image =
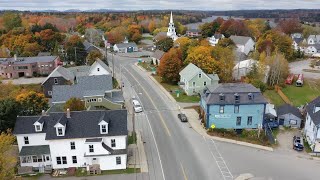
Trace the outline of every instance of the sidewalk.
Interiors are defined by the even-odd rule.
[[[142,140],[141,135],[139,131],[136,132],[137,136],[137,144],[130,144],[128,147],[128,168],[140,168],[141,173],[146,172],[148,172],[148,166],[145,152],[144,147]]]
[[[260,145],[253,144],[245,142],[233,140],[231,139],[222,138],[208,135],[205,130],[200,123],[198,119],[198,113],[193,109],[182,109],[182,110],[186,115],[188,118],[189,123],[194,130],[199,134],[207,138],[208,138],[219,141],[236,144],[264,150],[269,151],[273,151],[273,148]],[[152,77],[150,72],[148,72],[137,64],[137,63],[134,64],[143,72],[147,73],[149,78],[156,84],[169,99],[175,103],[180,107],[176,101],[167,90],[163,88],[161,84]]]

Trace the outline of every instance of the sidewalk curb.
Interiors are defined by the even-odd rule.
[[[138,62],[134,63],[136,67],[138,67],[141,71],[146,72],[147,72],[145,69],[138,65]]]
[[[137,138],[137,145],[139,153],[140,161],[140,171],[143,172],[148,172],[148,166],[145,150],[140,131],[138,131],[136,132]]]

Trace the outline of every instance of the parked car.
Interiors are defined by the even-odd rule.
[[[142,107],[139,101],[135,99],[133,99],[132,102],[135,113],[138,113],[143,111],[142,108]]]
[[[302,151],[304,147],[303,144],[303,139],[302,138],[298,136],[294,136],[293,139],[293,149],[298,151]]]
[[[178,114],[178,118],[179,118],[181,122],[188,122],[188,120],[185,114],[181,113]]]

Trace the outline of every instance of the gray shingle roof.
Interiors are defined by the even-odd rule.
[[[33,57],[18,57],[16,62],[13,57],[9,58],[7,58],[4,62],[3,60],[2,64],[8,64],[9,62],[15,64],[27,64],[39,62],[52,62],[58,58],[58,56],[37,56]]]
[[[23,156],[38,155],[50,154],[50,150],[49,145],[42,145],[40,146],[23,146],[19,154],[19,156]]]
[[[42,133],[46,133],[46,140],[61,139],[84,138],[93,138],[107,136],[112,136],[127,135],[127,110],[110,110],[106,111],[83,111],[71,112],[71,118],[66,118],[66,127],[65,136],[56,136],[56,130],[54,127],[61,117],[65,117],[67,115],[63,112],[59,113],[50,113],[46,116],[42,116],[44,120],[44,127]],[[14,130],[14,134],[31,134],[36,133],[33,124],[40,116],[36,117],[31,117],[25,116],[23,117],[19,117],[17,118]],[[99,123],[102,116],[104,116],[104,120],[108,122],[108,134],[100,134],[100,130]]]
[[[194,33],[200,33],[202,32],[198,29],[190,29],[186,31],[188,31]]]
[[[318,96],[318,97],[309,103],[308,104],[306,107],[306,110],[309,115],[314,123],[315,125],[319,125],[320,123],[320,111],[314,112],[315,107],[320,107],[320,96]]]
[[[76,66],[74,67],[70,67],[66,69],[70,71],[74,74],[74,75],[78,77],[81,76],[87,76],[89,73],[91,66]]]
[[[214,34],[215,39],[220,39],[224,36],[222,34]]]
[[[115,150],[110,147],[104,143],[102,143],[103,148],[104,148],[112,154],[110,155],[128,154],[127,153],[127,149],[121,149]]]
[[[128,43],[124,43],[116,44],[117,47],[120,48],[136,47],[137,47],[136,43],[134,42],[130,42]]]
[[[84,96],[95,95],[104,95],[105,91],[107,91],[112,90],[113,86],[112,81],[112,77],[109,73],[109,75],[89,76],[83,76],[77,77],[76,83],[72,85],[65,85],[53,86],[52,103],[59,102],[64,102],[71,98],[72,97],[83,98]]]
[[[195,65],[191,63],[190,63],[181,71],[180,71],[179,75],[183,78],[187,80],[187,81],[191,80],[194,76],[203,71]]]
[[[253,39],[251,37],[241,36],[232,36],[234,35],[230,36],[230,38],[235,44],[239,44],[244,45],[251,39]]]
[[[90,139],[86,139],[85,143],[86,141],[86,143],[89,142],[102,142],[102,138],[94,138]]]
[[[113,102],[124,102],[123,92],[121,91],[112,91],[112,97],[108,96],[108,95],[104,97],[107,99]]]
[[[157,59],[160,60],[163,56],[163,55],[166,53],[160,50],[156,50],[153,54],[152,57]]]
[[[277,114],[280,115],[284,115],[290,113],[300,118],[302,118],[302,114],[300,113],[299,109],[288,104],[285,104],[277,108]]]
[[[293,38],[293,41],[297,43],[298,44],[304,40],[304,38]]]
[[[71,71],[61,66],[58,66],[58,67],[53,70],[55,71],[52,71],[50,75],[44,80],[42,84],[44,84],[49,78],[54,77],[62,77],[67,80],[69,81],[73,81],[75,76]]]
[[[259,89],[255,88],[253,85],[244,83],[223,83],[225,84],[220,84],[217,86],[208,86],[201,95],[205,100],[208,104],[216,104],[220,105],[235,104],[266,104],[267,102],[263,96]],[[238,94],[240,98],[239,102],[235,103],[235,96],[236,92]],[[226,97],[224,101],[220,101],[220,94],[222,94]],[[252,100],[250,100],[248,94],[250,93],[254,96]]]

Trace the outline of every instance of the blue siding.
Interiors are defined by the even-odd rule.
[[[220,106],[218,105],[209,105],[209,115],[208,119],[207,128],[208,128],[213,124],[217,127],[215,128],[235,129],[258,128],[258,124],[262,125],[265,108],[265,104],[251,104],[249,105],[239,105],[239,113],[235,113],[235,109],[234,111],[235,106],[233,105],[225,105],[224,108],[224,112],[222,115],[219,111]],[[247,124],[248,118],[250,115],[252,118],[252,124],[250,125]],[[237,117],[241,117],[241,125],[236,125],[237,119]]]

